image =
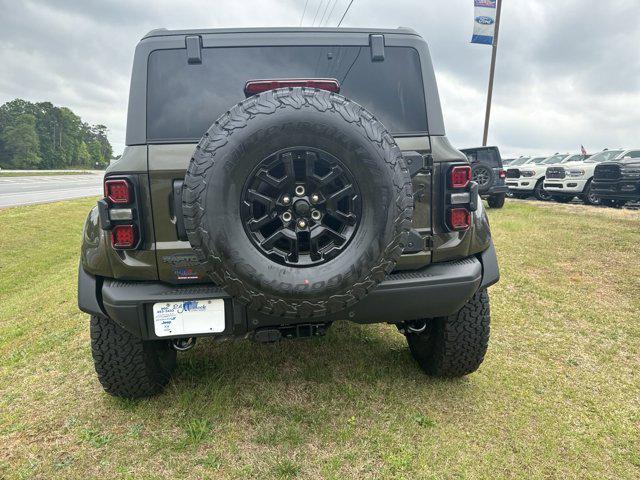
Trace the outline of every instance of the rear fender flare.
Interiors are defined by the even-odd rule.
[[[94,275],[99,275],[105,277],[114,277],[112,269],[109,261],[108,240],[106,232],[101,228],[98,209],[95,205],[89,213],[85,222],[83,230],[81,253],[81,265],[87,273]]]

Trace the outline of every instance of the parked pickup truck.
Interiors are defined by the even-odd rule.
[[[627,150],[620,154],[612,161],[603,162],[595,166],[594,175],[591,190],[595,196],[599,198],[602,203],[610,206],[619,207],[624,205],[628,202],[640,202],[640,149]]]
[[[105,171],[104,196],[89,214],[84,229],[78,280],[79,309],[90,314],[91,349],[98,378],[107,392],[126,398],[158,394],[167,383],[176,364],[176,352],[190,349],[200,336],[217,340],[247,338],[260,342],[321,335],[336,321],[394,324],[405,337],[416,363],[430,376],[460,377],[478,369],[488,347],[490,318],[488,288],[499,280],[497,259],[486,214],[467,157],[447,141],[433,67],[426,42],[412,29],[245,28],[214,30],[153,30],[139,42],[134,56],[124,154]]]
[[[596,205],[600,204],[600,199],[592,190],[592,181],[596,165],[603,162],[612,160],[625,151],[622,149],[605,150],[594,155],[581,162],[573,162],[569,164],[548,166],[545,176],[544,188],[554,200],[561,202],[568,202],[578,195],[586,205]]]
[[[547,157],[535,157],[522,165],[517,167],[511,166],[507,169],[506,178],[509,189],[516,198],[525,198],[532,195],[539,200],[549,200],[550,196],[543,187],[545,173],[547,166],[558,164],[576,159],[576,155],[557,153]]]

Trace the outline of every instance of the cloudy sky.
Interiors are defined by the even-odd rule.
[[[504,155],[577,150],[582,143],[590,151],[619,146],[640,147],[640,0],[507,0],[503,7],[489,143],[499,145]],[[156,27],[179,28],[271,26],[298,26],[307,0],[0,0],[0,103],[19,97],[33,101],[48,101],[71,108],[87,122],[107,124],[116,154],[123,149],[129,80],[135,43],[148,31]],[[459,148],[481,144],[490,53],[491,47],[469,43],[473,20],[473,0],[355,0],[342,26],[369,27],[411,26],[427,40],[434,60],[448,137]],[[335,26],[350,0],[309,0],[303,25],[319,24]]]

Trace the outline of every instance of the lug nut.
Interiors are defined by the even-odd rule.
[[[291,221],[292,217],[292,214],[289,212],[284,212],[282,215],[282,219],[286,222],[287,222]]]
[[[299,185],[295,187],[295,191],[296,195],[301,196],[305,194],[305,190],[304,186],[300,185]]]
[[[291,202],[291,198],[288,196],[284,196],[282,199],[283,204],[287,205]]]
[[[318,194],[312,194],[311,197],[311,202],[313,203],[317,203],[319,201],[319,197]]]
[[[311,214],[311,218],[314,220],[320,220],[321,216],[322,216],[320,211],[316,210],[313,210]]]
[[[297,221],[299,222],[297,223],[299,228],[304,229],[306,226],[307,225],[305,220],[301,219]]]

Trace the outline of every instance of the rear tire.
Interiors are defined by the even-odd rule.
[[[489,190],[494,182],[494,173],[491,167],[481,163],[477,163],[472,165],[472,180],[478,184],[478,189],[479,193],[483,194]]]
[[[428,375],[440,377],[460,377],[471,373],[477,369],[483,361],[487,349],[490,331],[490,317],[489,298],[486,289],[477,292],[459,311],[450,316],[427,320],[427,328],[422,333],[407,333],[407,340],[411,353],[420,366]]]
[[[254,311],[280,317],[304,319],[340,312],[358,303],[394,269],[405,247],[413,216],[413,200],[411,179],[401,152],[394,139],[374,116],[354,102],[327,91],[296,87],[273,90],[253,96],[234,106],[214,123],[197,146],[185,177],[182,206],[187,235],[194,252],[210,278],[230,295]],[[308,195],[316,191],[314,208],[319,212],[321,220],[313,220],[308,214],[312,209]],[[314,167],[323,157],[326,163],[323,173]],[[283,198],[296,202],[289,212]],[[278,162],[282,170],[270,166]],[[285,212],[290,220],[282,219]]]
[[[96,372],[99,380],[106,392],[112,395],[125,398],[134,398],[147,397],[161,392],[168,382],[175,367],[176,361],[176,353],[166,341],[143,341],[137,338],[110,319],[92,316],[90,326],[92,355]]]
[[[501,208],[504,206],[505,200],[505,194],[495,194],[497,195],[492,195],[488,197],[487,201],[490,208]]]

